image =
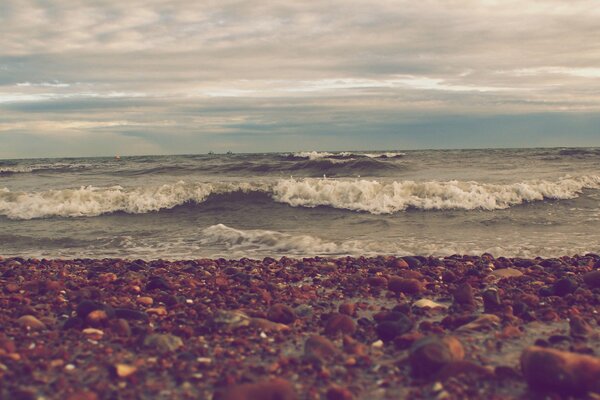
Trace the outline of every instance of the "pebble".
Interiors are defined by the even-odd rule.
[[[20,317],[19,317],[16,322],[20,325],[24,327],[26,327],[32,330],[42,330],[46,328],[46,325],[41,321],[35,317],[31,315],[25,315]]]
[[[97,310],[104,310],[108,316],[110,312],[110,308],[102,303],[86,299],[79,302],[76,308],[76,313],[80,318],[85,319],[90,312]]]
[[[422,263],[418,258],[410,256],[406,256],[401,258],[403,260],[407,263],[409,267],[413,269],[417,269],[421,267],[422,265]]]
[[[168,314],[167,310],[163,307],[157,307],[153,308],[148,308],[146,311],[147,314],[152,314],[160,316],[165,316]]]
[[[327,400],[352,400],[353,398],[352,391],[351,393],[348,389],[338,386],[332,386],[327,390],[326,395]]]
[[[94,327],[100,327],[104,325],[105,325],[109,318],[108,317],[107,313],[103,310],[98,309],[89,313],[86,318],[86,322],[90,325]]]
[[[466,306],[472,306],[475,304],[473,291],[471,286],[467,282],[458,286],[454,292],[453,297],[456,304]]]
[[[166,290],[170,290],[171,286],[166,280],[161,277],[152,277],[148,283],[145,289],[149,291],[155,289]]]
[[[118,335],[123,337],[127,337],[131,336],[131,328],[127,320],[120,318],[115,320],[111,323],[111,327],[112,331]]]
[[[531,388],[543,392],[555,392],[564,396],[579,396],[589,392],[600,393],[600,358],[591,356],[535,346],[525,348],[521,355],[521,366],[523,374]]]
[[[368,351],[366,345],[358,341],[347,335],[343,336],[343,343],[344,351],[348,354],[359,356],[366,356]]]
[[[290,307],[286,305],[282,304],[274,304],[269,310],[267,314],[267,319],[274,322],[285,324],[289,324],[293,323],[296,319],[296,314],[294,310]]]
[[[174,351],[183,346],[183,342],[180,337],[169,334],[152,334],[145,337],[144,342],[144,346],[157,348],[156,349],[161,352],[169,352]]]
[[[491,275],[495,276],[502,279],[509,278],[513,278],[523,276],[522,272],[516,269],[512,268],[504,268],[500,269],[497,269],[491,272]]]
[[[411,330],[413,326],[413,322],[409,318],[403,314],[399,313],[394,313],[394,320],[386,320],[379,322],[376,328],[376,331],[379,338],[384,341],[391,341],[397,336],[401,335]]]
[[[494,288],[489,288],[484,290],[482,294],[484,305],[484,312],[488,313],[492,312],[497,311],[502,307],[502,303],[500,297],[498,289]]]
[[[333,313],[329,318],[326,323],[325,328],[325,333],[328,335],[335,335],[339,333],[352,335],[356,330],[356,324],[352,318],[347,315],[338,313]]]
[[[338,309],[339,313],[344,314],[350,316],[355,316],[356,314],[356,305],[353,303],[344,303],[340,305]]]
[[[339,349],[335,345],[335,344],[328,339],[322,336],[317,335],[313,335],[308,338],[305,343],[304,350],[304,354],[306,358],[313,359],[324,360],[332,358],[339,354]]]
[[[255,327],[260,330],[264,332],[272,332],[270,331],[279,332],[286,332],[292,330],[288,325],[271,321],[263,318],[252,318],[250,321],[250,325]]]
[[[231,329],[239,328],[240,327],[249,326],[251,322],[251,318],[243,312],[238,310],[218,310],[213,317],[213,323],[216,325]]]
[[[101,330],[93,328],[87,328],[82,330],[83,334],[90,339],[96,340],[100,340],[104,335],[104,332]]]
[[[116,317],[121,319],[130,320],[149,321],[149,317],[147,313],[137,310],[125,308],[116,308],[114,311]]]
[[[448,306],[443,304],[438,303],[434,301],[427,299],[421,299],[413,303],[413,307],[422,308],[433,308],[431,309],[438,308],[448,308]]]
[[[587,273],[583,275],[583,280],[585,284],[592,288],[600,288],[600,270],[596,270]]]
[[[371,286],[376,287],[384,287],[388,285],[388,280],[384,277],[378,276],[374,276],[367,279],[367,283]]]
[[[578,285],[576,281],[570,278],[562,278],[554,283],[553,288],[552,286],[554,295],[562,297],[568,294],[572,293],[577,289]]]
[[[391,267],[400,269],[404,269],[409,268],[409,265],[407,261],[401,258],[397,258],[399,259],[394,259],[389,262],[388,265]]]
[[[149,306],[153,305],[154,301],[152,297],[144,296],[137,298],[136,301],[139,304]]]
[[[589,323],[579,316],[575,315],[570,318],[569,324],[570,326],[570,335],[576,337],[578,336],[581,337],[587,336],[593,332],[593,328],[591,327]]]
[[[292,385],[289,381],[280,378],[276,378],[271,380],[255,383],[251,383],[236,385],[217,392],[213,398],[216,400],[257,400],[261,399],[268,400],[295,400],[298,398]]]
[[[134,374],[137,370],[137,367],[127,364],[126,364],[119,363],[114,365],[115,372],[117,376],[121,378],[125,378],[130,376]]]
[[[501,321],[500,317],[496,315],[492,314],[483,314],[475,319],[475,320],[468,323],[459,327],[456,331],[458,332],[473,331],[480,331],[498,327]]]
[[[396,293],[403,293],[409,295],[414,295],[419,293],[424,290],[423,284],[419,281],[415,279],[406,279],[394,276],[388,279],[388,289]]]
[[[410,350],[409,360],[411,365],[413,376],[421,378],[430,378],[449,363],[462,360],[465,354],[464,349],[460,341],[456,338],[452,336],[439,337],[437,336],[429,336],[415,342]]]

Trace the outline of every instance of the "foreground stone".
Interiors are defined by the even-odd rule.
[[[278,378],[267,381],[256,383],[236,385],[232,387],[215,393],[214,399],[219,400],[293,400],[298,398],[290,382]]]
[[[536,346],[530,346],[523,351],[521,357],[521,366],[524,376],[531,388],[544,392],[555,392],[565,396],[574,395],[582,395],[588,392],[600,393],[600,358]]]
[[[452,362],[463,360],[465,354],[464,349],[459,340],[451,336],[442,337],[430,336],[419,340],[411,347],[409,359],[414,377],[427,378],[432,377],[446,365]]]

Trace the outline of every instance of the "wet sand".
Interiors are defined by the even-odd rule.
[[[487,255],[438,258],[411,257],[343,258],[337,259],[191,260],[178,262],[109,259],[45,260],[13,258],[0,260],[0,398],[7,399],[277,399],[500,399],[559,398],[563,397],[600,398],[600,255],[589,255],[551,259],[511,259]]]

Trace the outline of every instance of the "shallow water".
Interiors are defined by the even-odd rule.
[[[410,254],[443,255],[462,253],[513,256],[553,256],[600,251],[600,149],[506,149],[497,150],[473,150],[266,154],[244,154],[103,158],[70,159],[0,160],[0,256],[59,257],[187,258],[340,255]]]

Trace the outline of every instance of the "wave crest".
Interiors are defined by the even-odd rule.
[[[264,230],[240,230],[229,227],[223,224],[217,224],[204,229],[200,243],[206,245],[227,245],[228,250],[235,252],[256,252],[298,254],[311,254],[315,255],[326,254],[350,253],[352,248],[348,245],[325,241],[319,238],[308,235],[293,235],[276,231]]]
[[[427,210],[457,209],[470,210],[478,209],[487,210],[503,209],[526,202],[539,201],[546,199],[574,199],[584,188],[600,188],[600,176],[586,176],[577,178],[565,177],[555,182],[541,180],[511,184],[485,184],[474,182],[449,181],[445,182],[424,182],[406,181],[383,183],[377,181],[359,180],[350,181],[326,179],[280,180],[273,189],[273,196],[275,200],[294,206],[312,207],[323,206],[359,211],[364,211],[375,214],[390,214],[412,208]]]
[[[13,192],[6,188],[0,190],[0,215],[13,219],[27,219],[51,217],[88,217],[117,212],[137,214],[153,212],[190,203],[201,204],[213,195],[258,192],[268,195],[275,201],[297,207],[312,207],[323,206],[375,214],[391,214],[411,208],[426,210],[460,209],[465,210],[490,210],[503,209],[526,202],[541,201],[548,199],[574,199],[585,189],[600,189],[600,176],[582,176],[578,177],[563,177],[556,181],[537,180],[510,184],[490,184],[474,182],[452,181],[442,182],[432,181],[426,182],[404,181],[380,182],[372,180],[302,179],[283,179],[271,183],[255,182],[189,183],[183,181],[159,186],[146,186],[126,189],[120,186],[104,187],[87,186],[74,189],[51,190],[39,192]],[[235,201],[248,200],[236,196]]]

